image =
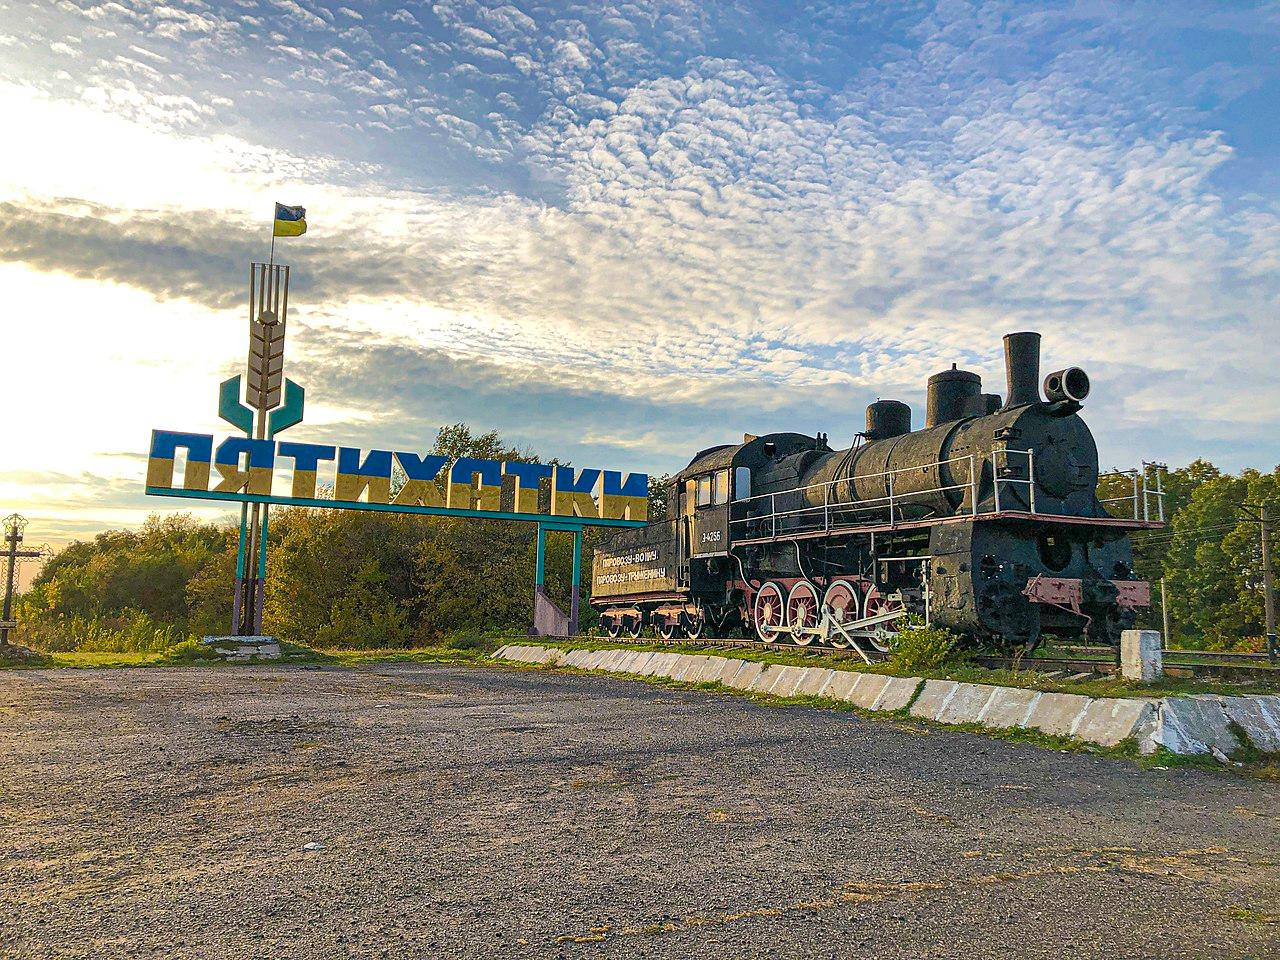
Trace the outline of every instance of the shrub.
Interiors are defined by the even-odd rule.
[[[888,662],[895,669],[906,671],[930,671],[961,662],[966,658],[959,648],[960,638],[948,629],[912,625],[898,632],[891,642],[891,652]]]
[[[203,643],[192,637],[171,646],[164,651],[164,661],[171,663],[191,663],[217,661],[221,659],[211,646]]]

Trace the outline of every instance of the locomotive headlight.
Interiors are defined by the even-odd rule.
[[[1062,370],[1053,372],[1047,375],[1043,384],[1045,397],[1050,402],[1068,401],[1081,402],[1088,396],[1090,389],[1090,381],[1085,371],[1077,367],[1070,367]]]

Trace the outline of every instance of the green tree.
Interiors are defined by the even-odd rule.
[[[1217,475],[1198,484],[1173,520],[1162,567],[1167,580],[1174,639],[1189,646],[1203,644],[1210,648],[1260,648],[1264,627],[1260,525],[1239,507],[1247,503],[1280,505],[1280,474],[1245,470],[1241,476]],[[1272,543],[1272,563],[1280,562],[1280,553]]]

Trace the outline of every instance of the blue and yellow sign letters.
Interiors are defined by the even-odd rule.
[[[639,522],[647,520],[648,477],[644,474],[522,462],[461,458],[449,465],[445,457],[400,451],[378,450],[231,436],[215,446],[212,435],[153,430],[147,473],[147,493],[241,500],[259,500],[304,506],[355,506],[404,512],[524,515],[544,515],[542,491],[544,483],[549,487],[549,516]],[[289,497],[272,495],[277,464],[293,470]],[[332,473],[332,499],[319,499],[321,469]],[[174,487],[178,462],[184,462],[180,486]]]

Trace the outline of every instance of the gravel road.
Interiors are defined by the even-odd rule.
[[[508,669],[392,664],[356,670],[255,667],[0,673],[0,956],[401,957],[1067,957],[1280,957],[1280,788],[1228,774],[1138,769],[1130,763],[1054,752],[901,722],[808,709],[764,707],[729,695],[662,689],[634,681]]]

